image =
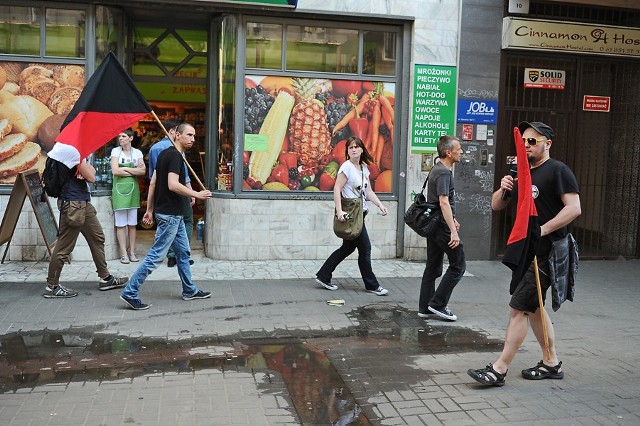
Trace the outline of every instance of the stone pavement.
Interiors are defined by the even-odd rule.
[[[454,293],[449,305],[459,318],[456,323],[417,319],[416,307],[423,264],[396,260],[374,261],[374,270],[390,294],[382,298],[364,291],[355,260],[349,259],[339,266],[334,279],[341,289],[332,293],[317,286],[312,278],[321,261],[217,262],[195,254],[194,276],[199,286],[214,293],[212,299],[182,302],[176,269],[161,266],[141,289],[142,300],[153,305],[148,311],[130,311],[118,298],[118,290],[99,292],[92,263],[75,263],[64,268],[61,281],[81,293],[77,298],[61,300],[42,299],[47,263],[8,262],[0,266],[0,336],[10,338],[19,334],[26,347],[35,351],[43,335],[61,336],[67,344],[67,357],[5,362],[11,349],[6,339],[0,341],[0,385],[10,383],[0,398],[0,425],[121,425],[330,424],[339,421],[335,414],[324,422],[306,420],[305,410],[313,411],[318,404],[331,404],[319,398],[301,402],[296,389],[285,385],[292,371],[270,368],[279,342],[292,343],[308,351],[292,363],[294,369],[320,353],[331,362],[323,367],[336,373],[363,411],[356,424],[461,425],[513,424],[532,425],[640,425],[640,327],[636,318],[640,261],[582,261],[575,303],[567,302],[559,311],[550,313],[565,374],[564,380],[525,381],[518,373],[541,359],[539,346],[530,332],[512,366],[504,388],[482,388],[466,375],[467,368],[480,368],[495,360],[508,318],[508,270],[498,262],[469,262],[467,273]],[[176,368],[141,369],[135,351],[88,356],[84,350],[88,342],[94,346],[116,335],[129,344],[156,339],[166,344],[156,354]],[[103,366],[107,373],[98,380],[78,373],[59,380],[70,365]],[[8,378],[24,377],[30,370],[39,379],[24,386],[13,386]],[[110,261],[112,272],[131,274],[137,265]],[[457,339],[459,332],[477,333],[478,339]],[[344,299],[344,306],[327,306],[327,299]],[[184,346],[188,349],[193,368],[186,368]],[[252,342],[260,342],[260,350],[247,355]],[[311,373],[308,380],[322,381]]]

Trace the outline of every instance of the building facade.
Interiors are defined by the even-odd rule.
[[[507,0],[369,1],[298,0],[134,2],[23,2],[0,0],[0,65],[6,75],[0,98],[0,118],[14,122],[10,134],[21,134],[40,147],[40,155],[30,167],[41,168],[52,141],[50,133],[72,105],[83,85],[107,52],[114,51],[160,119],[176,117],[194,124],[199,138],[188,156],[195,178],[214,191],[214,198],[194,207],[194,215],[205,222],[203,247],[208,258],[229,260],[324,259],[341,243],[332,233],[333,187],[336,169],[344,154],[344,140],[351,135],[361,136],[375,156],[373,188],[389,208],[389,216],[369,215],[366,222],[372,236],[373,258],[425,259],[425,241],[403,225],[403,214],[433,162],[435,142],[441,133],[461,136],[465,157],[455,168],[457,214],[469,259],[488,259],[500,257],[514,213],[492,214],[489,201],[514,152],[510,129],[522,119],[547,121],[557,130],[552,155],[573,167],[582,189],[583,213],[574,230],[586,257],[638,256],[638,157],[638,147],[632,140],[636,107],[634,79],[637,75],[638,8],[629,1],[537,1],[511,2]],[[568,37],[611,27],[630,51],[587,51],[590,40],[581,48],[525,42],[510,29],[528,27],[535,34],[562,34],[569,23],[577,27]],[[27,201],[8,246],[8,260],[46,259],[47,249]],[[117,258],[111,206],[107,147],[93,157],[100,176],[92,197],[107,235],[107,253]],[[161,126],[150,116],[136,124],[137,146],[144,152],[163,135]],[[0,203],[4,215],[17,170],[1,171],[14,155],[0,160]],[[555,80],[542,88],[525,79],[537,73]],[[26,102],[32,106],[26,113],[16,107]],[[90,254],[76,250],[76,260]],[[25,113],[28,125],[15,117]],[[346,116],[354,108],[358,117]]]

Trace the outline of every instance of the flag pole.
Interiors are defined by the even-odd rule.
[[[174,147],[175,147],[175,141],[171,137],[159,118],[156,114],[155,111],[151,110],[151,113],[160,126],[163,131]],[[200,180],[190,165],[185,156],[183,156],[183,161],[187,166],[192,175],[203,190],[207,189]]]
[[[534,268],[536,284],[538,296],[539,305],[542,327],[544,342],[548,357],[551,358],[551,355],[548,338],[548,334],[546,324],[546,317],[544,308],[543,304],[541,286],[540,281],[538,264],[537,260],[537,256],[534,256]]]

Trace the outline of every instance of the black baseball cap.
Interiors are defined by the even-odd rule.
[[[536,132],[544,136],[548,139],[553,141],[554,137],[554,133],[552,128],[548,125],[544,123],[540,122],[530,122],[522,121],[518,126],[520,133],[523,134],[525,130],[529,128],[533,128]]]

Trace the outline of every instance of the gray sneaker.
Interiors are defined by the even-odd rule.
[[[75,297],[79,294],[77,292],[66,288],[61,285],[57,285],[55,288],[51,288],[47,286],[43,297],[48,298],[68,298]]]
[[[121,277],[116,277],[111,275],[106,279],[99,279],[99,290],[104,291],[122,287],[124,287],[128,281],[129,277],[125,276]]]

